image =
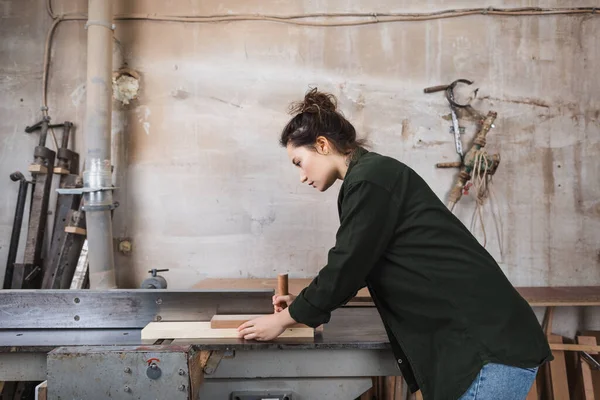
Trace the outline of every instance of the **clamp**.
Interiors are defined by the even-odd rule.
[[[458,79],[448,85],[440,85],[423,89],[425,93],[432,93],[440,91],[445,91],[447,100],[450,104],[452,120],[453,123],[451,133],[454,133],[456,151],[462,159],[464,155],[460,135],[461,131],[459,125],[456,110],[458,108],[470,108],[470,104],[461,104],[456,102],[453,91],[458,83],[462,83],[470,85],[474,82],[466,79]]]

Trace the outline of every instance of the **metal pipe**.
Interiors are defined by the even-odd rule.
[[[86,150],[85,157],[84,188],[106,188],[112,186],[111,171],[111,125],[112,103],[112,51],[113,21],[113,0],[88,0],[88,21],[86,25],[88,33],[86,100],[85,131]],[[111,210],[113,206],[112,190],[103,190],[85,194],[85,206],[87,225],[87,236],[89,248],[89,267],[90,289],[107,289],[116,288],[114,264]]]
[[[11,180],[20,182],[12,231],[4,279],[3,288],[7,290],[11,288],[15,263],[17,254],[24,213],[29,182],[27,180],[21,172],[17,171],[10,175]]]

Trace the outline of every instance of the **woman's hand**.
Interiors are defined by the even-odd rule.
[[[278,313],[284,310],[283,306],[284,304],[288,307],[291,305],[294,300],[296,296],[290,294],[288,295],[283,295],[285,296],[278,295],[274,295],[273,298],[273,302],[275,313]]]
[[[262,316],[246,322],[238,327],[238,337],[247,340],[269,341],[275,339],[284,332],[287,327],[295,323],[289,314],[289,312],[286,308],[284,311],[274,314]]]

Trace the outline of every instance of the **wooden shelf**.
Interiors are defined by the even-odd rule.
[[[600,306],[600,286],[573,286],[569,287],[516,287],[517,291],[533,306]],[[244,279],[211,278],[200,281],[192,287],[195,289],[273,289],[277,289],[277,278],[267,279],[254,278]],[[298,279],[289,278],[289,294],[296,295],[312,281],[310,278]],[[348,304],[353,306],[360,305],[372,305],[372,301],[367,288],[363,288],[357,294]]]

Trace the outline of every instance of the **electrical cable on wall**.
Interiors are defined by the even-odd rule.
[[[404,13],[386,12],[360,13],[356,12],[344,13],[311,13],[284,15],[250,14],[216,14],[184,16],[180,15],[134,14],[118,14],[114,16],[114,20],[149,21],[193,23],[207,23],[257,21],[262,21],[312,27],[344,27],[368,25],[384,23],[426,21],[479,15],[486,16],[537,16],[560,15],[588,15],[595,16],[600,14],[600,9],[596,7],[553,8],[530,7],[512,8],[479,7],[481,8],[453,9],[424,13]],[[471,232],[475,227],[478,220],[482,230],[484,246],[486,245],[487,239],[482,213],[482,209],[485,199],[490,197],[490,203],[494,198],[494,194],[491,188],[492,173],[487,172],[488,156],[484,150],[480,150],[475,155],[474,168],[470,185],[474,189],[476,196],[476,203],[471,222]],[[47,34],[45,44],[42,83],[42,111],[44,116],[48,116],[48,107],[47,100],[50,53],[53,35],[60,22],[67,21],[86,21],[88,17],[82,13],[54,14],[51,0],[46,0],[47,11],[53,22]],[[498,236],[501,256],[503,252],[501,237],[502,228],[498,223],[495,213],[491,211]],[[51,129],[54,146],[58,149],[57,138]],[[463,189],[468,193],[469,186]],[[486,166],[480,171],[480,165]],[[452,209],[457,200],[452,203]]]
[[[383,23],[421,21],[470,16],[474,15],[493,16],[535,16],[558,15],[600,15],[600,7],[552,8],[531,7],[511,8],[480,7],[482,8],[452,9],[426,13],[396,13],[388,12],[356,13],[310,13],[287,15],[246,14],[220,14],[189,16],[146,14],[118,14],[114,16],[114,20],[144,20],[170,22],[197,23],[208,23],[246,21],[265,21],[303,26],[324,27],[338,27],[367,25]],[[54,21],[47,34],[43,67],[42,110],[46,116],[48,111],[47,100],[47,85],[51,43],[53,34],[58,24],[64,21],[87,21],[87,15],[79,13],[55,14],[52,8],[51,0],[46,3],[47,12]],[[305,21],[311,19],[325,19],[328,21]],[[56,147],[58,148],[55,136],[52,131],[52,136]]]

